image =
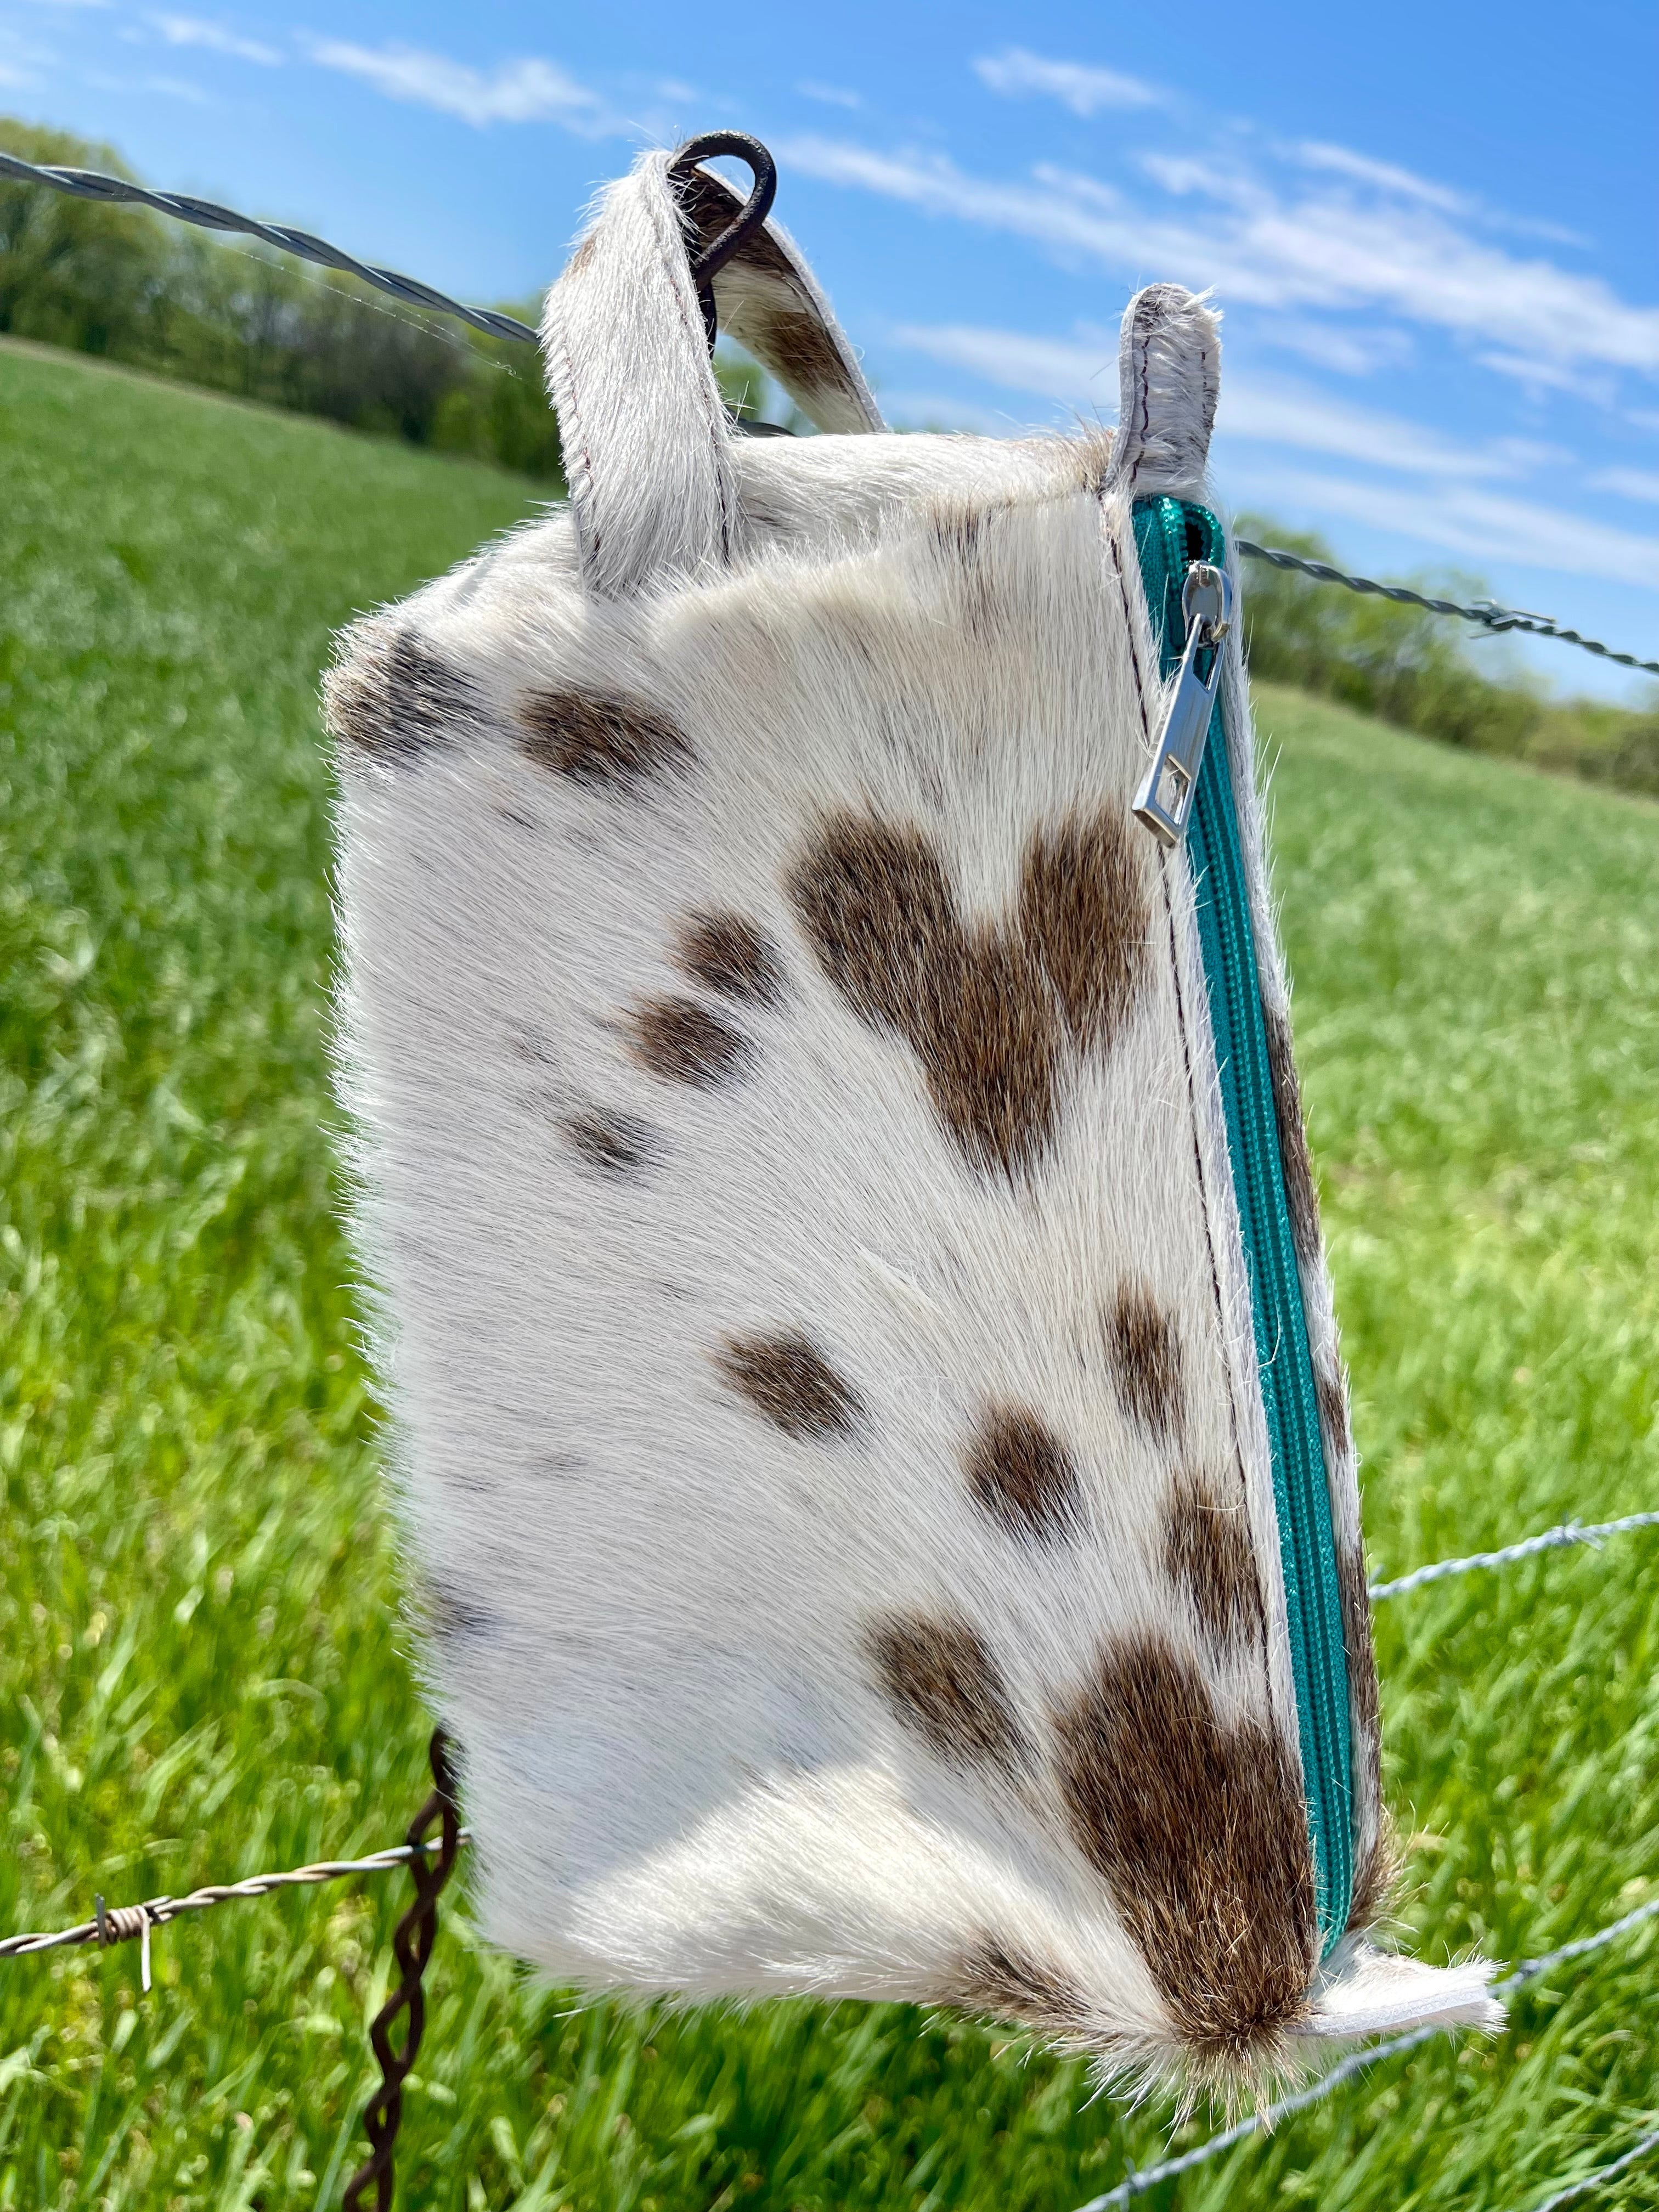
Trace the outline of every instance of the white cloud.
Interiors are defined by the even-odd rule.
[[[1615,468],[1601,471],[1589,480],[1593,487],[1629,500],[1659,504],[1659,472],[1625,468]]]
[[[1464,485],[1444,486],[1433,495],[1378,484],[1278,471],[1256,481],[1255,496],[1323,514],[1337,514],[1486,563],[1495,557],[1540,569],[1589,575],[1659,590],[1659,540],[1607,526],[1580,515]]]
[[[1480,365],[1522,385],[1530,398],[1540,399],[1551,392],[1561,392],[1609,407],[1614,404],[1614,386],[1609,377],[1529,356],[1496,349],[1482,349],[1473,356]]]
[[[1359,204],[1351,193],[1285,195],[1267,183],[1194,161],[1183,165],[1182,188],[1219,204],[1206,219],[1173,218],[1122,204],[1096,180],[1045,167],[1029,182],[999,182],[965,173],[943,155],[887,155],[848,142],[807,137],[787,148],[788,159],[812,174],[984,227],[1024,236],[1063,254],[1091,258],[1122,274],[1171,276],[1199,290],[1215,286],[1228,302],[1288,309],[1384,310],[1496,349],[1499,359],[1538,363],[1541,376],[1583,368],[1626,368],[1659,378],[1659,308],[1630,304],[1599,278],[1571,273],[1543,258],[1518,259],[1424,205]]]
[[[174,46],[198,47],[267,66],[278,66],[283,58],[276,50],[260,42],[242,37],[216,23],[188,16],[169,14],[153,14],[148,19],[165,40]]]
[[[1380,368],[1402,366],[1411,359],[1413,349],[1409,334],[1395,326],[1324,325],[1314,319],[1279,315],[1252,333],[1258,342],[1294,354],[1319,366],[1347,375],[1366,375]]]
[[[1103,109],[1135,109],[1163,104],[1164,94],[1140,80],[1098,66],[1042,58],[1017,46],[974,62],[975,71],[989,89],[1007,97],[1038,93],[1055,99],[1085,119]]]
[[[1383,412],[1358,408],[1297,384],[1231,374],[1224,380],[1216,432],[1229,438],[1341,457],[1410,474],[1446,480],[1506,478],[1555,456],[1552,449],[1508,441],[1482,449],[1462,447],[1427,427]],[[1117,398],[1117,340],[1115,333],[1085,331],[1073,340],[1047,339],[1006,331],[958,325],[933,327],[907,325],[893,332],[894,342],[1012,388],[1060,402],[1111,411]]]
[[[862,96],[856,92],[819,82],[804,81],[798,83],[795,88],[802,96],[820,103],[851,111],[861,109],[865,104]]]
[[[398,44],[368,48],[338,40],[319,39],[309,42],[310,58],[320,65],[357,76],[388,97],[446,112],[479,128],[495,122],[556,121],[583,136],[605,135],[620,128],[597,95],[557,65],[539,57],[523,58],[483,71],[445,56]]]
[[[1057,401],[1115,412],[1117,400],[1117,340],[1104,334],[1071,341],[1044,338],[1012,331],[964,325],[902,325],[890,333],[893,343],[969,371],[1001,386]]]
[[[1333,143],[1304,141],[1297,149],[1297,158],[1308,167],[1345,176],[1449,213],[1468,212],[1470,204],[1461,193],[1423,179],[1397,165],[1378,161]]]

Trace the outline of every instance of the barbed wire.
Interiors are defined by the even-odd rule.
[[[205,1885],[184,1896],[161,1895],[131,1906],[106,1907],[100,1897],[94,1917],[63,1929],[21,1934],[0,1939],[0,1960],[34,1954],[61,1948],[148,1939],[149,1931],[179,1917],[237,1899],[260,1897],[285,1887],[318,1884],[360,1875],[392,1870],[436,1845],[404,1843],[352,1860],[325,1860],[294,1869],[268,1872],[229,1883]],[[1565,1523],[1498,1550],[1431,1563],[1395,1579],[1370,1585],[1373,1601],[1389,1600],[1437,1581],[1482,1568],[1498,1568],[1552,1549],[1578,1544],[1596,1545],[1613,1535],[1659,1524],[1659,1510],[1640,1512],[1601,1524]],[[1575,1948],[1593,1948],[1606,1936],[1598,1935]],[[1402,2044],[1362,2054],[1367,2062]],[[1516,1974],[1529,1974],[1539,1962],[1523,1962]],[[471,1832],[462,1828],[458,1838],[461,1846],[471,1842]],[[1653,1908],[1642,1907],[1628,1919],[1631,1925]],[[1337,2076],[1326,2076],[1316,2094],[1322,2094]],[[1572,1946],[1545,1963],[1574,1954]]]
[[[1270,2132],[1283,2121],[1323,2100],[1341,2085],[1382,2061],[1419,2046],[1446,2032],[1440,2027],[1428,2025],[1348,2055],[1309,2087],[1236,2124],[1183,2154],[1131,2174],[1111,2190],[1086,2202],[1077,2212],[1116,2212],[1152,2188],[1215,2158],[1259,2133]],[[1506,1975],[1490,1984],[1492,1995],[1501,1996],[1524,1987],[1560,1965],[1606,1947],[1632,1929],[1659,1914],[1658,1896],[1583,1938],[1577,1939],[1543,1954],[1517,1962]],[[1548,2207],[1537,2207],[1534,2212],[1548,2212]]]
[[[36,165],[0,151],[0,175],[44,185],[69,195],[102,203],[138,204],[201,228],[252,236],[317,265],[349,274],[406,303],[454,316],[486,335],[534,343],[538,334],[532,327],[501,312],[468,306],[415,279],[361,260],[307,232],[287,226],[268,224],[214,203],[185,195],[157,192],[105,173],[73,167]]]
[[[1241,554],[1285,570],[1299,571],[1322,581],[1334,583],[1355,592],[1372,595],[1469,621],[1498,634],[1517,632],[1555,639],[1630,668],[1659,676],[1659,660],[1646,659],[1612,648],[1545,616],[1485,600],[1465,604],[1423,593],[1405,586],[1386,583],[1346,572],[1332,564],[1279,548],[1265,547],[1241,537],[1235,541]]]
[[[1440,1580],[1480,1569],[1498,1567],[1555,1548],[1581,1544],[1595,1547],[1610,1536],[1659,1524],[1659,1511],[1644,1511],[1600,1524],[1586,1526],[1575,1520],[1499,1549],[1429,1564],[1393,1580],[1371,1583],[1369,1594],[1373,1601],[1388,1600]]]
[[[38,165],[0,151],[0,174],[92,201],[140,205],[207,230],[249,235],[321,267],[348,273],[406,303],[455,317],[484,334],[534,344],[538,335],[532,326],[502,312],[468,306],[412,277],[364,262],[307,232],[289,226],[270,224],[192,196],[155,191],[106,173],[69,167]],[[1499,634],[1519,632],[1564,641],[1623,666],[1659,677],[1659,662],[1619,651],[1540,614],[1483,601],[1464,604],[1349,573],[1323,561],[1241,538],[1236,540],[1241,555],[1352,590],[1463,619]]]
[[[139,1938],[145,1947],[146,1966],[143,1986],[149,1987],[147,1964],[149,1932],[182,1915],[212,1908],[225,1902],[262,1896],[286,1887],[319,1884],[356,1875],[392,1870],[441,1846],[436,1841],[402,1844],[353,1860],[327,1860],[293,1869],[259,1874],[233,1883],[206,1885],[184,1896],[161,1895],[131,1906],[106,1907],[100,1897],[94,1918],[63,1929],[17,1935],[0,1940],[0,1959],[31,1955],[62,1948],[95,1943],[104,1947]],[[457,1840],[463,1846],[471,1842],[471,1832],[462,1829]]]

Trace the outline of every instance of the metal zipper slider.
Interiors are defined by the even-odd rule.
[[[1231,626],[1235,599],[1231,580],[1223,569],[1194,561],[1189,566],[1181,597],[1187,639],[1171,702],[1152,758],[1133,799],[1133,814],[1166,846],[1178,845],[1188,827],[1221,672],[1220,646]],[[1200,677],[1196,665],[1200,651],[1212,652],[1208,677]]]

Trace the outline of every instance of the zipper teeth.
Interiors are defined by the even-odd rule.
[[[1267,1074],[1255,951],[1222,731],[1212,727],[1196,796],[1191,839],[1212,1020],[1220,1015],[1218,1057],[1243,1234],[1279,1528],[1287,1617],[1323,1948],[1328,1953],[1346,1923],[1352,1886],[1348,1688],[1335,1572],[1334,1534],[1298,1271],[1291,1249],[1276,1110]],[[1154,508],[1164,604],[1151,610],[1161,626],[1166,675],[1185,644],[1178,584],[1190,556],[1219,562],[1225,554],[1218,526],[1205,509],[1161,498],[1147,504]]]

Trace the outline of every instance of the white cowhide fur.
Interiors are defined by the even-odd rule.
[[[792,1992],[958,2004],[1017,2021],[1117,2068],[1249,2082],[1285,2063],[1294,2039],[1498,2017],[1480,1965],[1438,1972],[1375,1949],[1366,1933],[1386,1908],[1375,1686],[1346,1398],[1301,1127],[1239,659],[1227,672],[1229,758],[1243,826],[1344,1579],[1357,1767],[1355,1919],[1321,1967],[1267,1445],[1185,853],[1165,854],[1129,816],[1162,696],[1128,503],[1149,489],[1201,495],[1218,365],[1214,316],[1173,286],[1142,292],[1126,317],[1121,433],[1021,441],[883,434],[854,357],[787,240],[769,232],[721,280],[722,310],[831,434],[796,441],[733,438],[711,373],[684,247],[724,220],[723,187],[677,202],[659,155],[612,188],[547,306],[545,340],[570,501],[346,636],[327,696],[339,752],[343,1091],[359,1132],[360,1218],[431,1697],[460,1746],[484,1922],[495,1940],[568,1983],[692,1998]]]

